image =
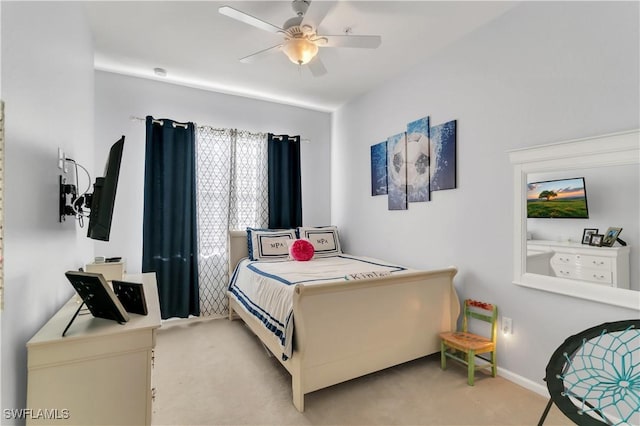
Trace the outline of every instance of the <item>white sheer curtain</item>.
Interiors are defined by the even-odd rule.
[[[196,136],[197,146],[197,189],[199,269],[200,304],[201,316],[224,315],[228,312],[226,293],[229,273],[228,266],[228,231],[232,229],[244,229],[248,226],[255,227],[268,227],[268,187],[267,134],[238,131],[234,129],[216,129],[204,126],[197,128]]]

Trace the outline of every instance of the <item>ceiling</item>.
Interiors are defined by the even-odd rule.
[[[307,67],[294,64],[280,51],[252,64],[240,63],[238,59],[281,43],[282,36],[253,27],[218,13],[219,6],[228,5],[280,27],[294,15],[290,1],[104,1],[84,3],[94,37],[96,69],[171,82],[204,89],[284,103],[324,111],[331,111],[399,74],[403,70],[424,61],[430,56],[512,8],[515,2],[451,1],[347,1],[331,2],[331,9],[319,26],[318,34],[343,35],[348,27],[353,35],[380,35],[383,43],[376,49],[332,48],[322,47],[318,53],[329,73],[319,77],[313,77]],[[167,77],[157,77],[152,70],[157,67],[167,70]]]

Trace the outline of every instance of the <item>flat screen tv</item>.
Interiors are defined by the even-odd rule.
[[[124,142],[125,137],[123,135],[122,138],[112,145],[105,168],[104,177],[97,177],[94,184],[94,188],[92,196],[91,203],[87,236],[93,239],[105,241],[109,240],[119,174]]]
[[[527,218],[562,218],[585,219],[589,218],[585,182],[583,176],[578,178],[562,179],[528,183],[527,200]]]

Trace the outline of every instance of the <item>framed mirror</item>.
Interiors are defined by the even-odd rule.
[[[637,285],[640,242],[637,215],[633,224],[614,223],[618,215],[612,214],[608,227],[631,227],[627,246],[622,246],[617,242],[613,248],[597,247],[582,244],[582,230],[577,231],[576,219],[571,219],[563,225],[564,219],[534,219],[547,221],[550,234],[543,236],[546,244],[539,244],[531,250],[532,244],[528,237],[536,238],[535,233],[543,233],[540,227],[529,226],[527,215],[527,201],[528,183],[582,176],[613,176],[623,171],[626,176],[636,176],[640,159],[640,130],[624,132],[509,151],[509,157],[513,167],[514,232],[513,249],[513,284],[632,309],[640,310],[640,292]],[[601,282],[580,275],[572,276],[568,271],[566,276],[550,262],[558,247],[563,251],[594,260],[607,256],[627,258],[627,263],[616,264],[617,260],[610,260],[613,270],[613,277]],[[640,191],[638,179],[628,194],[636,210]],[[618,190],[613,178],[607,186],[606,179],[597,183],[603,187],[602,191],[614,192]],[[584,221],[584,229],[590,228],[589,221]],[[619,287],[611,281],[622,280]],[[616,206],[608,206],[615,213]],[[607,229],[599,229],[599,233],[605,233]],[[603,211],[603,206],[592,207]],[[624,286],[624,273],[628,284]],[[592,205],[600,198],[595,196]],[[589,194],[589,182],[586,187]]]

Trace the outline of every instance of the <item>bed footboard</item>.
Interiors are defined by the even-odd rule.
[[[457,271],[454,267],[442,270],[421,272],[379,279],[356,281],[347,286],[339,285],[297,286],[294,294],[295,348],[294,358],[298,357],[292,372],[294,405],[301,412],[304,408],[304,394],[338,383],[440,351],[439,332],[454,330],[459,311],[459,303],[453,284],[453,278]]]

